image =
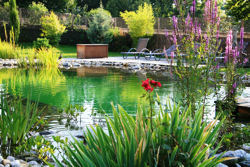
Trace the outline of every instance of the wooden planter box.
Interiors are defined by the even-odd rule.
[[[108,44],[77,44],[77,58],[82,59],[101,58],[107,58],[108,56]]]

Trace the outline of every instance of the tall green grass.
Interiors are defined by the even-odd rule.
[[[213,157],[220,146],[220,144],[215,145],[217,141],[218,131],[222,125],[223,121],[217,123],[217,120],[207,123],[202,121],[202,110],[199,110],[193,119],[191,113],[191,107],[186,110],[181,109],[179,106],[164,110],[169,112],[160,111],[153,120],[153,129],[150,128],[150,121],[148,121],[148,117],[144,117],[145,113],[142,109],[138,111],[136,118],[128,114],[122,107],[119,106],[119,113],[113,106],[113,112],[114,118],[106,117],[108,131],[107,132],[102,128],[100,126],[92,127],[93,134],[89,129],[85,134],[86,140],[86,145],[81,141],[76,140],[68,145],[64,145],[64,149],[66,154],[62,156],[63,162],[58,161],[56,157],[55,160],[57,165],[62,167],[63,165],[72,166],[84,166],[88,167],[92,166],[103,167],[108,167],[125,166],[123,167],[165,166],[174,167],[179,166],[192,167],[196,166],[203,167],[212,167],[225,160],[220,157]]]
[[[19,65],[19,66],[24,67],[35,67],[37,66],[47,68],[57,68],[59,64],[59,60],[58,59],[60,55],[60,52],[55,48],[45,48],[35,49],[31,48],[29,49],[22,49],[21,53],[18,59]]]
[[[11,43],[3,41],[0,38],[0,58],[5,59],[14,59],[18,57],[20,53],[20,49],[21,48],[17,47]]]
[[[30,99],[25,102],[25,105],[23,104],[24,102],[19,98],[13,98],[9,99],[8,97],[1,94],[0,101],[0,141],[1,147],[9,147],[9,149],[15,148],[15,146],[17,146],[23,143],[29,136],[29,132],[31,132],[39,123],[39,117],[41,113],[38,109],[37,103],[31,103]]]

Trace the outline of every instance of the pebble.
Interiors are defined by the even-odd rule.
[[[38,162],[34,161],[29,161],[28,164],[34,166],[35,165],[39,165]]]
[[[5,167],[10,167],[10,164],[6,164],[8,165],[5,165]]]
[[[222,163],[218,163],[220,164],[216,165],[216,167],[228,167],[228,166]]]
[[[43,131],[38,133],[41,135],[49,135],[55,133],[51,131]]]
[[[3,159],[3,158],[0,154],[0,163],[2,163]]]
[[[16,161],[13,161],[9,164],[11,164],[11,167],[21,167],[20,161],[18,160],[14,160]]]
[[[9,156],[6,158],[12,162],[13,161],[15,161],[15,158],[13,156]]]
[[[243,148],[242,146],[243,150],[248,151],[250,151],[250,143],[243,144]]]
[[[2,164],[0,164],[0,167],[4,167],[4,165]]]
[[[2,163],[4,164],[2,165],[5,165],[6,167],[6,165],[11,163],[11,161],[7,159],[4,159]]]

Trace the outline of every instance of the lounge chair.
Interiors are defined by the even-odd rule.
[[[130,56],[131,55],[135,57],[135,59],[139,59],[141,55],[144,55],[142,54],[150,51],[146,48],[147,46],[147,44],[149,40],[149,38],[140,38],[138,42],[137,48],[132,48],[128,50],[130,51],[126,52],[121,52],[122,55],[125,60],[128,56]]]
[[[165,58],[167,55],[167,57],[171,57],[171,52],[175,52],[176,50],[176,45],[173,45],[171,46],[167,49],[164,51],[164,49],[157,49],[152,52],[147,53],[149,52],[147,52],[143,53],[143,54],[147,60],[151,59],[151,57],[154,57],[155,60],[158,61],[162,58]]]

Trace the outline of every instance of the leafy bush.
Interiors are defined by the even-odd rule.
[[[10,23],[11,27],[13,27],[14,34],[15,38],[15,41],[18,41],[20,32],[20,21],[17,8],[16,4],[16,0],[11,0],[9,1],[10,11]]]
[[[126,11],[123,13],[121,12],[120,14],[121,16],[125,21],[128,26],[129,30],[129,33],[133,39],[136,39],[140,37],[148,36],[152,36],[154,32],[154,28],[155,20],[152,7],[150,4],[144,3],[144,5],[139,6],[138,10],[136,11],[129,11],[131,12]]]
[[[96,8],[98,9],[91,10],[89,13],[89,26],[86,32],[87,32],[87,35],[91,43],[102,43],[107,44],[112,41],[113,35],[111,31],[110,30],[112,26],[112,18],[110,13],[102,8]]]
[[[116,36],[115,35],[112,41],[109,45],[110,45],[109,50],[112,51],[118,52],[123,51],[128,51],[132,46],[132,42],[133,44],[132,37],[131,39],[130,35],[127,34],[123,36],[120,35]]]
[[[37,38],[37,40],[35,41],[33,41],[33,47],[37,49],[44,48],[50,48],[49,40],[46,38]]]
[[[48,14],[48,10],[45,6],[45,5],[40,2],[36,3],[37,2],[31,2],[33,3],[29,5],[29,9],[28,7],[30,13],[29,14],[30,23],[33,24],[40,24],[40,18],[46,14],[47,12]]]
[[[5,2],[2,7],[1,5],[0,8],[0,19],[1,21],[5,21],[8,22],[10,18],[9,17],[9,13],[10,7],[9,6],[9,2]]]
[[[210,123],[202,122],[202,110],[197,111],[195,119],[191,117],[191,108],[184,110],[177,106],[172,109],[165,109],[169,112],[163,112],[162,109],[153,120],[153,129],[150,128],[150,122],[145,111],[139,110],[136,117],[127,114],[122,107],[118,106],[120,115],[113,106],[113,112],[114,118],[112,119],[108,117],[106,119],[108,130],[106,133],[98,124],[95,129],[92,127],[93,133],[89,130],[85,133],[86,141],[86,145],[82,142],[76,140],[69,145],[65,145],[64,149],[66,153],[63,157],[64,163],[68,166],[131,166],[167,166],[171,167],[180,166],[205,166],[203,167],[214,166],[224,160],[227,160],[220,157],[215,158],[214,156],[220,145],[213,149],[218,135],[218,131],[224,121],[216,123],[216,120]],[[63,163],[59,162],[55,157],[56,162],[58,166],[63,166]]]
[[[41,23],[43,35],[44,36],[48,39],[49,39],[51,45],[58,45],[59,42],[61,38],[61,35],[65,32],[65,28],[67,28],[61,24],[58,19],[57,15],[54,14],[54,12],[51,12],[50,15],[41,17]]]

